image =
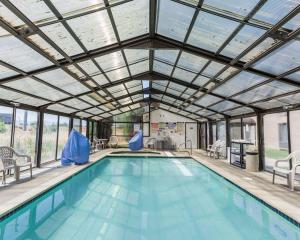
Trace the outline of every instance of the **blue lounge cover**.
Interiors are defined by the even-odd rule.
[[[129,142],[129,147],[131,150],[135,151],[139,150],[143,148],[143,135],[142,130],[138,130],[137,134],[133,137],[131,139]]]
[[[61,162],[62,166],[66,166],[70,165],[74,163],[78,165],[86,163],[89,161],[90,145],[88,139],[80,133],[74,129],[72,129],[72,130],[62,152],[61,158]]]

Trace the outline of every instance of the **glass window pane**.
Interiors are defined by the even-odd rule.
[[[187,32],[189,26],[191,22],[195,9],[186,6],[169,0],[160,0],[158,3],[158,22],[157,33],[174,39],[179,41],[183,41]]]
[[[205,0],[204,3],[206,5],[213,6],[211,7],[217,8],[224,11],[224,10],[230,12],[231,16],[233,13],[234,15],[236,14],[244,16],[248,15],[248,14],[255,6],[259,1],[260,0],[249,0],[241,1],[237,4],[236,0],[228,0],[224,1],[216,0]]]
[[[287,76],[288,78],[295,81],[300,83],[300,71],[299,71],[297,72],[296,72]]]
[[[126,67],[125,67],[123,68],[122,68],[108,72],[106,74],[108,77],[112,82],[123,79],[129,77],[129,75],[128,71]]]
[[[13,36],[7,33],[7,35],[0,37],[0,60],[11,65],[20,69],[27,72],[44,67],[52,65],[52,62],[51,62],[31,48]]]
[[[235,94],[248,88],[267,80],[266,78],[247,72],[246,73],[245,71],[238,74],[228,81],[220,86],[213,90],[214,93],[219,94],[223,96],[230,96]]]
[[[73,108],[69,108],[63,105],[59,104],[53,104],[49,106],[48,105],[47,109],[60,112],[65,113],[69,113],[69,114],[76,111],[77,110]]]
[[[56,159],[56,147],[57,133],[57,129],[58,115],[44,114],[44,124],[43,131],[42,144],[41,163],[45,163]]]
[[[254,68],[267,72],[278,75],[300,66],[300,41],[298,40],[292,40],[277,50],[269,54],[261,60],[254,64]]]
[[[224,68],[226,66],[223,64],[221,64],[217,62],[211,62],[205,69],[202,74],[208,76],[208,77],[212,77],[214,76]]]
[[[222,112],[232,108],[239,107],[240,105],[233,102],[232,102],[225,100],[212,106],[210,106],[210,109],[212,109],[219,112]]]
[[[37,133],[38,125],[37,127],[38,119],[38,113],[36,112],[19,109],[16,109],[15,131],[14,142],[14,148],[17,152],[31,156],[31,159],[35,166],[36,162],[36,145]]]
[[[241,29],[238,33],[229,43],[224,49],[221,53],[222,54],[229,57],[234,58],[238,56],[241,53],[253,43],[267,31],[254,27],[246,25]]]
[[[40,28],[51,40],[61,48],[64,52],[70,56],[72,56],[83,52],[83,50],[69,33],[61,23],[55,23],[57,24],[53,24],[45,26]]]
[[[236,22],[204,12],[200,12],[195,23],[191,33],[188,39],[188,43],[190,44],[209,51],[216,52],[231,34],[240,23]]]
[[[166,62],[172,65],[174,64],[178,56],[179,52],[179,50],[155,50],[155,56],[154,54],[155,59],[162,60],[160,61]]]
[[[103,10],[101,11],[90,14],[80,17],[71,19],[67,22],[87,49],[87,50],[91,50],[105,46],[117,42],[107,11]]]
[[[121,41],[141,35],[149,32],[149,0],[140,0],[138,1],[133,1],[111,8]]]
[[[170,76],[171,73],[173,69],[173,66],[168,65],[158,61],[154,61],[153,68],[153,70],[157,72],[165,75]]]
[[[208,61],[209,60],[184,52],[183,52],[180,57],[179,61],[177,65],[182,68],[192,71],[197,73],[201,71],[201,70]]]
[[[254,15],[253,19],[261,21],[266,23],[275,24],[285,16],[300,3],[297,1],[276,0],[268,0],[258,12]]]
[[[224,113],[228,115],[233,116],[245,114],[253,112],[253,109],[248,107],[242,107],[238,108],[226,111]]]
[[[82,120],[81,123],[82,123],[81,130],[82,135],[86,136],[87,130],[87,121],[86,120]]]
[[[69,95],[63,93],[57,90],[37,81],[32,79],[33,78],[22,78],[22,79],[14,81],[13,81],[3,84],[4,85],[18,90],[41,97],[46,98],[50,100],[56,101],[62,99],[67,98]]]
[[[242,135],[241,137],[241,119],[232,119],[234,120],[230,120],[229,124],[230,130],[230,139],[233,140],[241,139]]]
[[[17,75],[17,72],[14,71],[1,65],[0,66],[0,79],[1,79],[12,76]]]
[[[221,122],[217,122],[216,126],[217,130],[217,139],[222,141],[226,142],[226,125],[225,121],[219,121]]]
[[[283,27],[294,31],[295,30],[298,28],[299,28],[300,24],[300,14],[298,14],[289,21],[287,23],[283,25]]]
[[[179,68],[176,68],[174,72],[173,77],[186,82],[192,82],[192,81],[196,76],[196,74],[191,72],[189,72]]]
[[[292,152],[296,151],[300,149],[300,144],[299,137],[300,131],[299,132],[300,122],[300,110],[295,110],[297,111],[290,111],[290,124],[291,142],[291,152]]]
[[[0,146],[10,146],[11,140],[11,134],[13,118],[13,109],[8,107],[0,106]]]
[[[129,68],[132,76],[139,74],[144,73],[149,71],[149,62],[148,60],[146,61],[141,62],[134,64],[130,65]]]
[[[265,158],[264,166],[265,170],[272,171],[276,160],[283,159],[288,156],[288,137],[287,120],[287,116],[286,111],[282,113],[278,113],[265,115],[263,119],[264,125],[263,129],[264,133],[264,147],[265,155],[264,160]]]
[[[100,66],[105,72],[114,69],[118,68],[123,67],[125,66],[125,62],[122,55],[121,51],[117,51],[106,55],[101,56],[95,59]]]
[[[74,118],[73,121],[73,129],[78,130],[76,131],[81,132],[80,125],[81,120],[76,118]]]
[[[78,65],[87,73],[91,76],[93,76],[101,73],[97,66],[92,62],[94,61],[88,60],[87,61],[79,62]]]
[[[142,60],[149,59],[149,52],[148,50],[140,49],[124,49],[124,53],[125,53],[128,64],[131,64],[136,62],[137,61]]]
[[[85,92],[87,92],[89,89],[80,83],[70,75],[60,69],[55,70],[46,72],[37,75],[35,76],[55,86],[71,93],[72,94],[79,94]]]
[[[60,116],[59,119],[59,129],[58,144],[57,149],[58,147],[57,154],[57,159],[59,159],[61,158],[61,154],[64,147],[68,139],[69,133],[69,123],[70,119],[67,117]]]
[[[257,145],[257,117],[247,117],[249,118],[244,118],[242,119],[243,129],[243,136],[244,140],[245,140],[254,144],[255,145]]]
[[[195,103],[200,105],[205,106],[211,105],[222,100],[223,99],[210,95],[205,95],[205,96],[200,98],[200,99],[195,102]]]

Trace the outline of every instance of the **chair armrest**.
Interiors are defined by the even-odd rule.
[[[288,160],[279,160],[275,161],[275,162],[274,166],[277,167],[278,167],[278,163],[289,162]]]
[[[300,163],[296,164],[295,164],[292,169],[293,169],[294,172],[296,172],[297,167],[300,167]]]
[[[20,153],[15,152],[15,155],[18,157],[22,158],[22,157],[27,159],[27,162],[31,162],[31,157],[27,155],[23,154],[18,154]]]

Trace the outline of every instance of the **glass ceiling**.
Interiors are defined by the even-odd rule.
[[[235,1],[207,0],[85,0],[45,0],[41,1],[29,0],[0,1],[0,103],[18,102],[22,105],[38,109],[45,108],[49,110],[99,120],[155,103],[160,108],[199,120],[241,115],[281,107],[300,104],[300,1],[272,0],[263,1],[255,0]]]

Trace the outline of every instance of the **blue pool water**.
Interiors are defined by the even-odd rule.
[[[113,157],[107,157],[43,195],[0,222],[0,239],[55,239],[64,240],[69,239],[100,240],[140,240],[149,239],[157,240],[228,239],[232,240],[236,239],[291,240],[300,239],[300,230],[295,226],[244,192],[200,164],[189,158],[173,158]]]

